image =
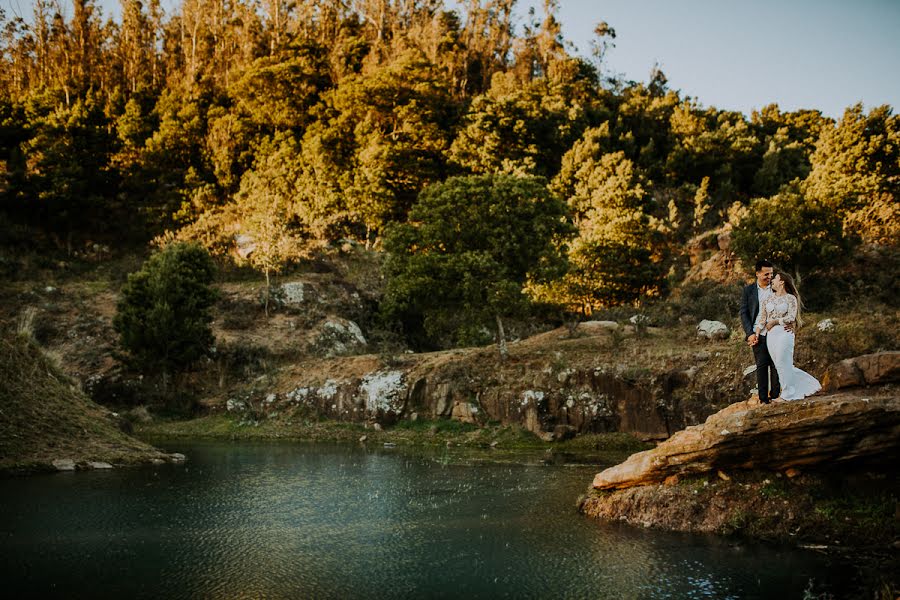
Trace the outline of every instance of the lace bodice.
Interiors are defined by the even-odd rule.
[[[761,307],[760,314],[757,324],[757,329],[760,330],[765,327],[766,323],[771,320],[777,320],[782,326],[783,324],[796,321],[798,304],[796,297],[790,294],[785,294],[781,296],[774,294],[767,296]]]

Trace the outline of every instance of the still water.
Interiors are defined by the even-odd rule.
[[[853,586],[850,566],[814,553],[705,536],[663,533],[592,521],[576,513],[576,498],[585,491],[598,467],[486,461],[442,451],[428,453],[331,445],[192,443],[170,442],[159,445],[188,455],[186,465],[57,474],[0,480],[0,574],[5,597],[244,598],[803,598],[805,590],[842,596]]]

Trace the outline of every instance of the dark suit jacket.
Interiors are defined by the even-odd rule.
[[[745,337],[749,337],[754,331],[754,326],[760,309],[757,288],[757,284],[755,281],[744,288],[742,296],[739,314],[741,319],[742,325],[745,332]]]

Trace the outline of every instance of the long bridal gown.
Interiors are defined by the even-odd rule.
[[[818,392],[822,386],[814,377],[800,369],[793,366],[793,360],[795,336],[793,332],[785,331],[783,324],[796,321],[798,307],[796,297],[790,294],[778,295],[773,294],[764,300],[759,321],[763,327],[768,320],[776,320],[780,323],[767,332],[767,348],[776,368],[781,386],[781,398],[785,400],[799,400]]]

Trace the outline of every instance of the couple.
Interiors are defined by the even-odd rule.
[[[766,260],[759,260],[755,266],[757,281],[745,287],[742,296],[740,315],[747,342],[753,349],[756,367],[759,400],[764,404],[789,400],[798,400],[818,392],[821,388],[820,383],[809,374],[793,366],[794,340],[794,329],[801,324],[799,316],[801,301],[792,278],[784,272],[775,273],[772,263]],[[771,374],[771,392],[769,385],[770,367],[774,367]]]

